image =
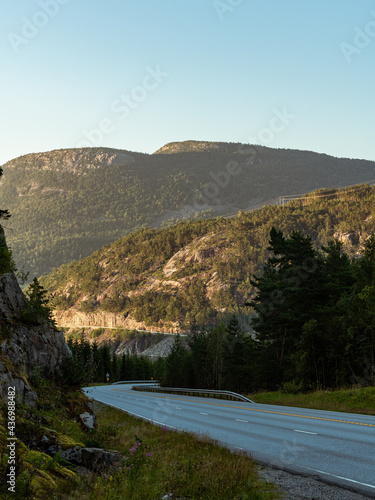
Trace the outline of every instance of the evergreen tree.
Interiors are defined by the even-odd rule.
[[[223,343],[223,377],[222,388],[240,393],[246,390],[251,390],[253,387],[253,374],[254,368],[252,364],[253,360],[253,353],[251,348],[253,342],[250,336],[245,335],[236,317],[234,314],[226,327],[226,336]]]
[[[0,220],[8,220],[10,218],[10,214],[8,210],[6,210],[0,209]],[[0,179],[3,174],[3,170],[0,166]],[[0,229],[2,232],[2,229],[0,225]]]
[[[226,336],[226,329],[224,323],[222,323],[216,327],[211,329],[208,333],[207,337],[208,345],[208,354],[209,352],[208,360],[209,376],[208,383],[206,387],[213,390],[217,390],[220,388],[221,384],[223,368],[223,346],[224,340]]]
[[[99,348],[97,343],[95,339],[92,345],[92,353],[95,370],[93,380],[94,378],[94,382],[100,382],[104,380],[105,378],[105,374],[103,366],[101,362],[101,357]]]
[[[145,380],[151,380],[151,376],[152,378],[154,373],[153,368],[153,363],[147,357],[143,356],[142,355],[142,359],[144,366],[144,372]]]
[[[154,372],[154,378],[155,380],[159,380],[161,385],[164,386],[166,385],[166,362],[165,358],[159,357],[158,357],[155,363],[153,368]]]
[[[31,284],[30,284],[26,293],[27,299],[27,304],[25,308],[22,312],[22,316],[23,320],[31,324],[37,325],[45,322],[52,327],[56,327],[56,323],[53,317],[52,309],[47,291],[40,285],[38,279],[35,277]]]
[[[182,343],[181,339],[179,335],[177,335],[171,349],[171,351],[166,360],[166,377],[165,384],[170,387],[184,387],[186,378],[185,371],[186,367],[187,349]]]
[[[209,384],[209,357],[208,334],[206,327],[200,327],[200,329],[196,328],[193,329],[190,334],[187,341],[191,351],[191,365],[193,384],[193,388],[207,388]]]
[[[349,373],[348,377],[352,383],[366,385],[373,385],[375,381],[375,264],[375,235],[372,235],[365,244],[363,255],[358,259],[353,262],[353,269],[355,278],[355,282],[350,291],[345,294],[339,302],[342,312],[342,323],[346,333],[345,344],[345,358]]]
[[[133,366],[132,367],[132,380],[145,380],[145,369],[144,364],[142,360],[139,356],[136,355],[132,357]]]
[[[267,364],[270,364],[273,374],[272,378],[276,384],[293,376],[295,371],[294,358],[295,344],[299,337],[303,326],[312,316],[312,311],[319,302],[320,290],[319,283],[316,279],[321,260],[320,256],[312,247],[311,238],[294,231],[287,240],[281,232],[272,227],[268,249],[274,253],[264,266],[262,278],[255,276],[251,283],[258,288],[258,292],[251,304],[254,308],[257,314],[254,320],[254,327],[258,335],[258,339],[265,348],[268,355]]]
[[[351,290],[354,283],[353,265],[339,242],[333,241],[319,251],[312,248],[311,238],[292,231],[290,238],[285,238],[281,232],[273,228],[271,232],[270,248],[274,255],[269,258],[264,268],[263,278],[256,277],[252,282],[258,289],[258,293],[253,302],[257,315],[254,322],[254,327],[257,332],[261,347],[263,360],[267,371],[265,378],[274,385],[293,380],[306,388],[317,387],[336,386],[345,381],[347,369],[345,365],[345,355],[346,333],[342,324],[343,311],[339,301]]]
[[[121,357],[120,376],[120,380],[122,381],[131,380],[132,366],[132,365],[129,352],[125,353],[127,354],[123,353]]]
[[[100,350],[101,360],[101,364],[103,368],[104,378],[102,381],[104,382],[108,381],[106,379],[107,372],[109,374],[110,380],[111,381],[113,381],[112,365],[111,360],[111,354],[110,349],[108,345],[104,345],[98,350]]]
[[[113,353],[111,363],[111,368],[113,381],[119,381],[120,379],[120,359],[115,355],[117,354]]]

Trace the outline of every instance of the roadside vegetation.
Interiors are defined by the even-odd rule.
[[[79,415],[88,409],[88,399],[79,389],[62,384],[41,377],[37,369],[30,380],[31,388],[37,391],[38,397],[35,406],[16,401],[16,421],[15,434],[17,438],[16,447],[16,478],[14,492],[7,491],[9,486],[5,480],[0,483],[0,498],[6,500],[44,500],[53,497],[58,488],[72,487],[76,484],[77,478],[74,466],[65,460],[56,452],[59,446],[64,450],[78,445],[82,446],[87,439],[87,435],[78,422]],[[5,479],[7,475],[9,458],[7,424],[7,409],[4,401],[0,399],[0,476]]]
[[[79,476],[74,483],[61,487],[55,494],[55,498],[62,500],[80,499],[95,500],[126,498],[130,500],[156,500],[168,497],[175,499],[193,498],[203,500],[216,498],[222,500],[230,499],[267,500],[282,498],[273,485],[267,484],[258,478],[256,464],[244,454],[230,451],[203,436],[199,438],[187,432],[180,433],[156,426],[142,420],[130,416],[121,411],[96,403],[95,407],[99,423],[98,430],[92,433],[89,440],[96,446],[118,451],[124,455],[124,469],[105,475]]]
[[[293,394],[286,391],[262,392],[246,394],[247,397],[257,403],[317,409],[321,410],[375,415],[375,386],[363,387],[354,387],[334,390],[321,390],[304,393],[301,392]]]
[[[259,480],[256,464],[245,454],[229,451],[204,436],[198,437],[186,432],[180,433],[156,426],[99,403],[95,403],[98,427],[89,431],[78,422],[78,416],[86,407],[88,399],[79,389],[66,386],[62,387],[36,373],[32,380],[33,386],[38,392],[38,400],[35,408],[17,403],[17,469],[15,493],[8,492],[5,480],[0,486],[0,498],[6,500],[44,500],[48,498],[59,500],[85,499],[90,500],[116,499],[143,500],[158,500],[168,495],[174,499],[196,498],[202,500],[216,498],[222,500],[237,499],[268,500],[282,498],[274,486]],[[122,468],[97,473],[77,467],[63,459],[56,450],[58,446],[67,449],[75,446],[100,448],[119,452],[123,457]],[[8,455],[6,451],[5,407],[0,409],[0,472],[2,477],[6,478]]]

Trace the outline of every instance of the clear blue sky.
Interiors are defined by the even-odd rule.
[[[22,154],[90,144],[151,153],[166,143],[190,139],[258,143],[272,147],[306,149],[338,156],[375,160],[374,137],[375,107],[375,3],[369,0],[115,0],[19,0],[3,3],[0,22],[1,98],[0,133],[0,164]]]

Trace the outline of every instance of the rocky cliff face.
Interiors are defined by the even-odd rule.
[[[63,328],[106,328],[110,329],[123,328],[130,330],[149,331],[156,333],[184,333],[185,331],[181,329],[180,325],[176,324],[170,324],[167,326],[161,326],[149,325],[143,321],[139,322],[129,316],[119,313],[111,313],[99,310],[92,313],[84,313],[74,308],[72,308],[65,311],[61,310],[54,311],[54,316],[57,324]]]
[[[45,377],[50,378],[59,371],[71,354],[62,333],[51,328],[47,325],[29,326],[23,323],[21,317],[21,312],[27,302],[19,286],[14,273],[0,274],[0,370],[1,398],[6,399],[8,387],[13,385],[16,389],[16,394],[21,400],[31,404],[36,401],[36,393],[30,388],[30,378],[35,368],[39,367]]]
[[[22,169],[26,171],[38,171],[69,172],[78,175],[83,175],[89,170],[95,170],[101,168],[108,168],[115,165],[129,165],[135,162],[135,157],[127,151],[118,150],[106,148],[93,148],[85,149],[66,149],[56,150],[49,152],[28,154],[10,161],[6,165],[7,168],[14,169]],[[31,191],[35,191],[35,187]]]
[[[165,145],[156,151],[154,154],[165,154],[188,153],[193,153],[212,152],[217,153],[222,152],[231,153],[240,151],[242,149],[243,145],[239,143],[213,142],[204,141],[188,140],[189,141],[176,142],[172,142]]]

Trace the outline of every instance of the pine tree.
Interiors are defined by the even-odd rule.
[[[117,354],[113,353],[111,362],[112,374],[113,381],[119,381],[120,379],[120,359],[115,355]]]
[[[185,362],[187,355],[187,349],[182,343],[181,339],[179,335],[177,335],[172,346],[171,351],[166,360],[166,385],[170,387],[181,387],[185,386],[185,382],[186,378],[185,373]]]
[[[132,365],[129,352],[127,354],[123,353],[121,357],[120,376],[120,380],[122,381],[131,380]]]
[[[252,340],[250,336],[246,336],[241,327],[237,317],[233,315],[226,327],[226,336],[223,343],[223,380],[222,385],[223,389],[241,393],[242,391],[249,390],[253,387],[253,370],[252,363],[253,359],[251,346]]]
[[[31,324],[39,325],[38,324],[46,323],[52,327],[56,327],[56,323],[52,312],[52,308],[50,304],[50,299],[47,292],[39,283],[38,279],[34,278],[26,293],[27,299],[27,305],[22,314],[23,320]]]
[[[112,368],[111,357],[110,349],[108,345],[104,345],[98,350],[100,350],[101,360],[101,364],[103,368],[104,377],[103,382],[107,382],[106,378],[107,372],[109,375],[110,380],[113,380]]]

